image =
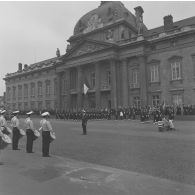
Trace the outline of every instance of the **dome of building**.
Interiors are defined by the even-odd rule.
[[[136,17],[119,1],[101,1],[101,3],[99,7],[89,12],[80,18],[80,19],[77,23],[74,29],[74,35],[80,34],[81,33],[85,33],[89,32],[98,28],[100,28],[115,22],[119,20],[124,19],[134,27],[137,28],[136,25]]]

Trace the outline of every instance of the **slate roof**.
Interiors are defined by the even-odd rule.
[[[175,29],[179,29],[185,26],[188,26],[195,25],[195,16],[193,17],[187,18],[173,23]],[[151,36],[155,34],[158,34],[164,32],[164,27],[162,24],[162,26],[148,30],[147,32],[146,30],[145,36]]]

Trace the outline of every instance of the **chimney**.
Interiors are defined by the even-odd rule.
[[[21,72],[22,70],[22,63],[18,63],[18,72]]]
[[[163,18],[164,20],[164,30],[167,31],[172,30],[174,26],[173,25],[173,19],[172,15],[168,15]]]
[[[28,66],[26,63],[24,66],[24,70],[25,70],[29,67]]]

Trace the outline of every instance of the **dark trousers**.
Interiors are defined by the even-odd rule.
[[[87,133],[86,125],[83,125],[82,123],[83,133],[85,136]]]
[[[2,146],[2,137],[0,135],[0,151],[2,148],[1,149]]]
[[[12,148],[13,150],[17,150],[18,148],[18,144],[20,137],[19,129],[17,127],[13,127],[13,131],[12,142]]]
[[[50,138],[51,140],[50,135],[50,131],[42,131],[42,155],[44,156],[48,156],[49,154]]]
[[[26,152],[31,153],[32,153],[33,144],[34,138],[34,134],[32,130],[31,129],[27,129],[26,132],[27,139],[26,148]]]

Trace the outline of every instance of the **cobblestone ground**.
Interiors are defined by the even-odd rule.
[[[57,120],[51,120],[52,125],[56,133],[57,139],[51,144],[51,148],[50,150],[51,154],[62,156],[81,161],[93,163],[136,172],[168,179],[184,183],[195,185],[195,122],[183,121],[178,121],[175,123],[177,131],[168,132],[158,132],[157,127],[151,123],[143,124],[138,121],[132,121],[128,120],[124,121],[89,121],[88,126],[88,135],[82,135],[81,122]],[[41,152],[41,138],[34,142],[34,152]],[[25,137],[20,141],[25,148]],[[38,129],[39,120],[35,120],[35,125]]]

